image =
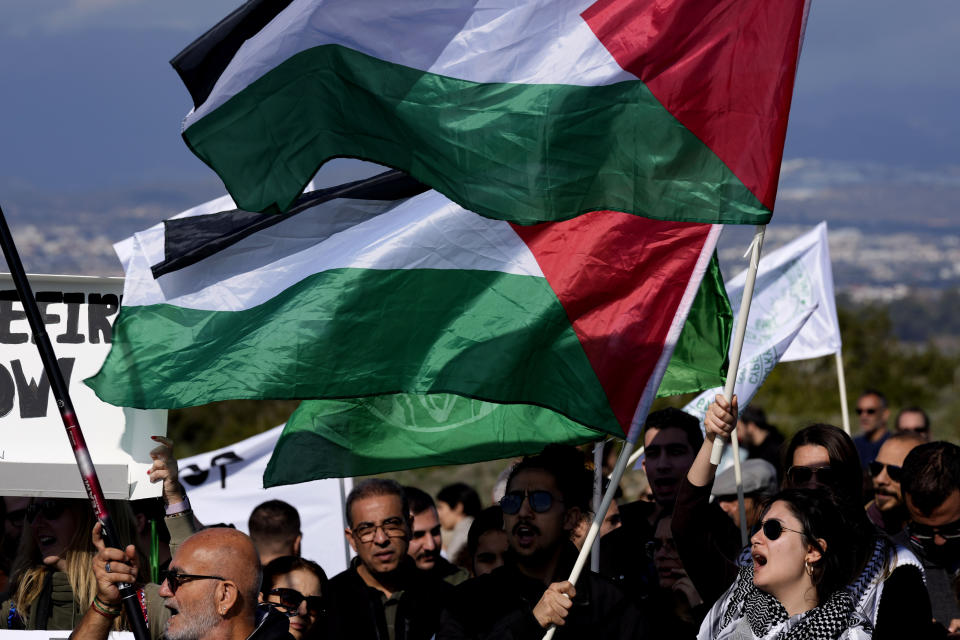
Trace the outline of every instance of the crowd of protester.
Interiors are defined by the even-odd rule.
[[[318,563],[302,557],[301,519],[295,507],[277,499],[262,503],[249,514],[248,535],[224,525],[202,526],[179,479],[171,441],[158,437],[149,479],[162,484],[162,499],[110,504],[121,548],[106,547],[86,500],[4,497],[0,503],[0,629],[71,630],[78,640],[106,640],[110,631],[130,629],[118,586],[133,585],[151,637],[173,640],[375,639],[380,640],[540,638],[553,626],[558,638],[839,639],[960,637],[960,447],[932,439],[929,418],[919,406],[901,409],[890,432],[887,398],[872,389],[858,397],[859,434],[852,438],[836,426],[813,423],[786,440],[756,406],[742,411],[719,395],[702,422],[674,408],[651,413],[643,430],[643,468],[650,494],[625,504],[618,489],[599,530],[599,572],[584,570],[575,583],[568,580],[594,517],[592,457],[572,446],[554,445],[510,464],[494,488],[493,505],[484,509],[478,492],[461,481],[433,495],[380,477],[357,482],[345,501],[345,536],[355,555],[347,569],[330,577]],[[744,456],[738,479],[733,467],[718,474],[710,459],[715,439],[732,437],[736,429]],[[603,456],[604,472],[611,471],[617,451],[608,445]]]

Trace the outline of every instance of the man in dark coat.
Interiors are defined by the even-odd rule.
[[[438,640],[466,638],[515,640],[540,638],[551,625],[558,625],[557,640],[576,638],[643,638],[645,626],[637,608],[613,582],[589,571],[584,571],[574,586],[567,579],[578,554],[569,537],[583,514],[589,507],[591,474],[584,467],[582,454],[574,448],[551,445],[541,454],[523,460],[512,470],[501,505],[510,549],[508,562],[491,573],[471,580],[457,588],[453,601],[443,615]]]
[[[436,633],[441,611],[453,586],[429,572],[419,570],[407,551],[411,536],[410,508],[402,487],[392,480],[371,479],[358,483],[346,500],[346,510],[349,527],[344,532],[357,555],[349,568],[331,579],[325,599],[324,638],[359,640],[428,640]]]

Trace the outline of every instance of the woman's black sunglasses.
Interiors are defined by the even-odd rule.
[[[768,540],[773,541],[777,540],[781,535],[783,531],[789,531],[804,535],[804,532],[784,527],[782,523],[776,519],[768,519],[756,526],[754,533],[757,531],[762,530],[764,535]]]
[[[506,493],[500,501],[500,505],[503,513],[510,515],[515,515],[520,511],[525,497],[527,499],[532,510],[537,513],[543,513],[549,511],[552,506],[555,499],[549,491],[541,490],[535,490],[533,491],[513,491]]]
[[[276,606],[285,609],[285,613],[291,617],[295,616],[299,610],[301,603],[306,602],[306,607],[309,614],[315,616],[321,615],[324,611],[321,596],[305,596],[295,589],[287,588],[275,588],[269,591],[268,596],[275,596],[279,598],[279,602],[271,603]]]
[[[55,520],[62,516],[67,508],[67,503],[63,500],[49,499],[41,502],[35,502],[30,504],[26,509],[26,520],[31,523],[34,522],[38,515],[42,515],[47,520]]]
[[[830,466],[813,467],[801,466],[792,466],[787,470],[787,475],[790,485],[794,487],[808,485],[812,482],[824,486],[834,486],[836,483],[836,474]]]

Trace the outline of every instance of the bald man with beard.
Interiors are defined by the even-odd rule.
[[[269,607],[258,607],[258,592],[261,580],[261,569],[257,551],[251,539],[245,534],[230,528],[210,528],[199,532],[188,538],[177,550],[171,561],[169,570],[162,573],[159,593],[170,616],[164,627],[164,637],[168,640],[289,640],[289,622],[286,616]],[[132,545],[123,550],[105,547],[96,528],[93,541],[99,550],[92,563],[97,585],[97,598],[71,637],[81,640],[106,640],[113,625],[113,618],[103,612],[119,609],[121,604],[117,583],[134,583],[137,575],[136,554]]]

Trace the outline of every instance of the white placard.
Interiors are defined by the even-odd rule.
[[[101,402],[83,380],[97,372],[108,354],[123,287],[123,279],[75,276],[35,275],[27,276],[37,300],[45,328],[67,381],[72,402],[106,498],[135,499],[158,496],[161,486],[148,483],[146,471],[150,464],[149,451],[156,445],[148,436],[166,434],[166,411],[144,411],[118,407]],[[28,495],[82,498],[86,495],[66,433],[13,282],[9,274],[0,274],[0,495]]]
[[[301,555],[319,563],[330,577],[344,570],[347,565],[339,479],[320,480],[264,489],[262,482],[265,468],[283,427],[278,427],[226,447],[180,460],[180,478],[186,489],[195,515],[204,524],[227,523],[248,533],[248,519],[253,509],[263,502],[273,499],[283,500],[296,508],[300,514],[303,537]],[[345,492],[352,490],[352,479],[345,479]]]

